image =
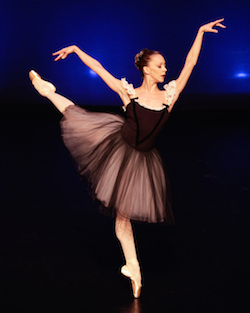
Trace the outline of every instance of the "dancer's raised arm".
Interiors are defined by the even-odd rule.
[[[99,61],[98,61],[84,52],[78,47],[76,45],[72,45],[64,48],[52,54],[56,56],[55,61],[62,60],[60,59],[65,59],[68,55],[72,53],[76,53],[83,63],[100,76],[103,81],[115,92],[118,94],[125,105],[129,103],[130,99],[127,93],[123,87],[122,86],[121,80],[117,79],[106,70]]]
[[[197,34],[193,44],[186,58],[184,66],[179,76],[176,80],[177,88],[176,86],[177,91],[176,100],[186,85],[187,82],[193,70],[193,69],[197,62],[200,52],[202,44],[203,38],[204,33],[207,32],[218,33],[218,29],[214,29],[215,26],[223,28],[227,28],[221,22],[225,19],[223,18],[206,24],[200,27]]]

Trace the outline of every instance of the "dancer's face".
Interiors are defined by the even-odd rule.
[[[158,83],[163,82],[165,78],[167,70],[166,67],[166,62],[164,58],[161,54],[156,54],[151,56],[147,66],[144,67],[144,72],[146,75],[150,75],[152,79],[156,81]]]

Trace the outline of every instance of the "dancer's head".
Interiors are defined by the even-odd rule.
[[[164,58],[160,52],[153,50],[149,50],[145,48],[143,49],[142,49],[140,53],[136,54],[135,59],[135,65],[137,69],[141,72],[142,76],[143,77],[148,74],[157,74],[158,78],[160,81],[165,78],[166,71],[166,62]]]

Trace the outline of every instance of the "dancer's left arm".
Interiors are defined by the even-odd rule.
[[[222,18],[204,25],[199,28],[198,32],[191,48],[186,58],[184,66],[179,76],[176,80],[176,91],[177,91],[172,103],[171,106],[173,106],[182,91],[186,85],[189,78],[197,62],[200,52],[202,44],[203,38],[204,33],[207,32],[218,33],[218,30],[213,28],[216,26],[223,28],[227,28],[220,22],[223,22],[224,18]]]

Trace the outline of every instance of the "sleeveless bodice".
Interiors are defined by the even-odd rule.
[[[142,151],[149,151],[153,148],[154,142],[157,136],[163,127],[169,116],[169,113],[166,106],[161,110],[155,110],[147,108],[142,106],[133,98],[126,108],[126,120],[122,128],[122,136],[125,141],[131,146],[137,150]]]

